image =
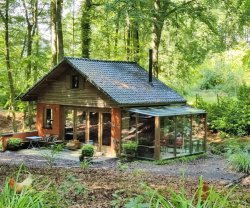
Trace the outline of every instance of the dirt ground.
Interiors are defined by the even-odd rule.
[[[0,109],[0,134],[2,133],[6,133],[13,132],[11,118],[11,116],[9,112],[4,110]],[[16,113],[16,117],[17,123],[18,131],[21,131],[23,126],[22,122],[23,118],[23,113],[19,112]]]
[[[79,208],[82,207],[95,207],[97,208],[114,207],[111,203],[117,200],[117,193],[120,201],[128,197],[134,196],[135,193],[142,193],[144,189],[142,184],[146,184],[152,188],[160,190],[165,195],[167,195],[169,187],[177,193],[185,187],[185,194],[191,198],[199,186],[198,172],[196,177],[182,176],[171,174],[171,170],[169,175],[163,172],[151,172],[150,169],[144,171],[146,168],[141,169],[144,164],[139,166],[137,162],[131,163],[127,169],[122,169],[117,165],[116,161],[111,161],[106,164],[99,163],[93,164],[88,169],[82,169],[78,167],[62,167],[55,166],[50,168],[45,165],[41,166],[42,161],[33,161],[42,158],[29,158],[26,169],[37,179],[44,182],[48,181],[54,185],[62,198],[63,207]],[[238,201],[242,201],[242,208],[248,207],[250,202],[250,183],[244,184],[239,183],[231,195],[231,197]],[[0,188],[6,179],[6,176],[13,177],[16,173],[19,166],[14,161],[10,164],[1,153],[0,176]],[[226,191],[225,186],[230,182],[204,179],[209,185],[214,187],[219,191]],[[174,167],[174,166],[165,165],[158,168],[169,170]],[[27,157],[23,156],[20,160],[27,161]],[[61,166],[63,161],[57,161],[56,165],[60,165]],[[147,169],[150,166],[147,163]],[[246,177],[244,180],[250,180]],[[151,167],[156,168],[153,164]],[[32,163],[36,165],[31,166]],[[139,168],[135,168],[137,165]]]
[[[113,160],[95,163],[91,164],[87,169],[82,169],[79,162],[68,159],[62,159],[58,158],[54,163],[54,167],[50,168],[47,166],[46,161],[41,155],[26,155],[8,151],[0,154],[0,189],[7,177],[14,177],[21,163],[27,167],[26,169],[34,175],[36,179],[45,183],[48,181],[56,188],[62,201],[62,207],[78,208],[85,207],[93,207],[97,208],[114,207],[112,203],[121,201],[128,197],[134,196],[135,193],[142,193],[144,189],[142,184],[146,184],[151,187],[158,189],[166,196],[168,192],[168,187],[178,192],[184,187],[187,195],[191,197],[197,189],[201,174],[203,179],[218,190],[224,190],[226,186],[234,182],[238,182],[232,196],[235,200],[242,201],[242,208],[249,207],[250,199],[250,181],[249,176],[232,171],[224,158],[220,156],[209,155],[205,157],[197,159],[187,163],[183,162],[176,162],[172,164],[158,165],[152,162],[146,161],[136,161],[129,163],[122,163],[118,160]],[[5,113],[0,113],[0,132],[7,132],[11,130],[10,120]]]

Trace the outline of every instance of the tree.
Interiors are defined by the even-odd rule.
[[[61,60],[63,59],[64,55],[63,37],[62,26],[62,14],[63,4],[63,0],[51,0],[51,6],[50,4],[51,14],[51,42],[52,60],[52,64],[55,65]]]
[[[82,4],[81,13],[81,36],[82,40],[81,41],[82,45],[81,50],[82,57],[87,58],[91,57],[90,56],[90,52],[91,36],[91,9],[93,5],[92,4],[92,0],[84,0]]]
[[[0,11],[0,15],[2,20],[4,24],[4,30],[5,54],[5,58],[6,68],[9,85],[10,104],[9,104],[12,115],[12,123],[13,131],[15,132],[17,131],[16,118],[15,110],[16,106],[15,97],[15,90],[14,86],[13,75],[10,63],[10,53],[9,34],[9,12],[10,2],[9,0],[5,0],[4,11],[4,15],[1,9]]]

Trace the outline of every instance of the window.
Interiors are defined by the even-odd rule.
[[[73,75],[72,78],[72,88],[74,89],[78,89],[79,87],[79,76],[77,75]]]
[[[52,128],[53,117],[52,113],[52,109],[50,108],[46,108],[45,110],[44,125],[45,128]]]

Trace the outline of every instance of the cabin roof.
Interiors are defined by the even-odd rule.
[[[53,73],[58,73],[57,68],[61,65],[67,63],[101,91],[108,96],[113,100],[120,106],[134,105],[158,105],[176,103],[184,103],[187,101],[173,90],[159,80],[153,77],[152,82],[153,83],[149,83],[148,78],[148,72],[144,69],[134,62],[114,61],[109,61],[97,60],[82,58],[65,57],[63,61],[61,62],[30,89],[22,96],[21,100],[34,100],[36,96],[31,96],[34,92],[38,93],[36,88],[43,82]]]

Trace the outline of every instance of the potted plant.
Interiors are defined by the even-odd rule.
[[[10,138],[9,140],[8,138],[7,145],[7,149],[12,151],[16,151],[20,148],[21,142],[22,140],[18,138]]]
[[[82,150],[80,157],[79,156],[80,161],[87,160],[91,160],[94,154],[94,146],[91,144],[86,144],[82,147],[81,152]]]
[[[135,158],[138,146],[138,143],[133,141],[128,141],[130,142],[123,143],[122,146],[122,150],[128,161],[132,161]]]

